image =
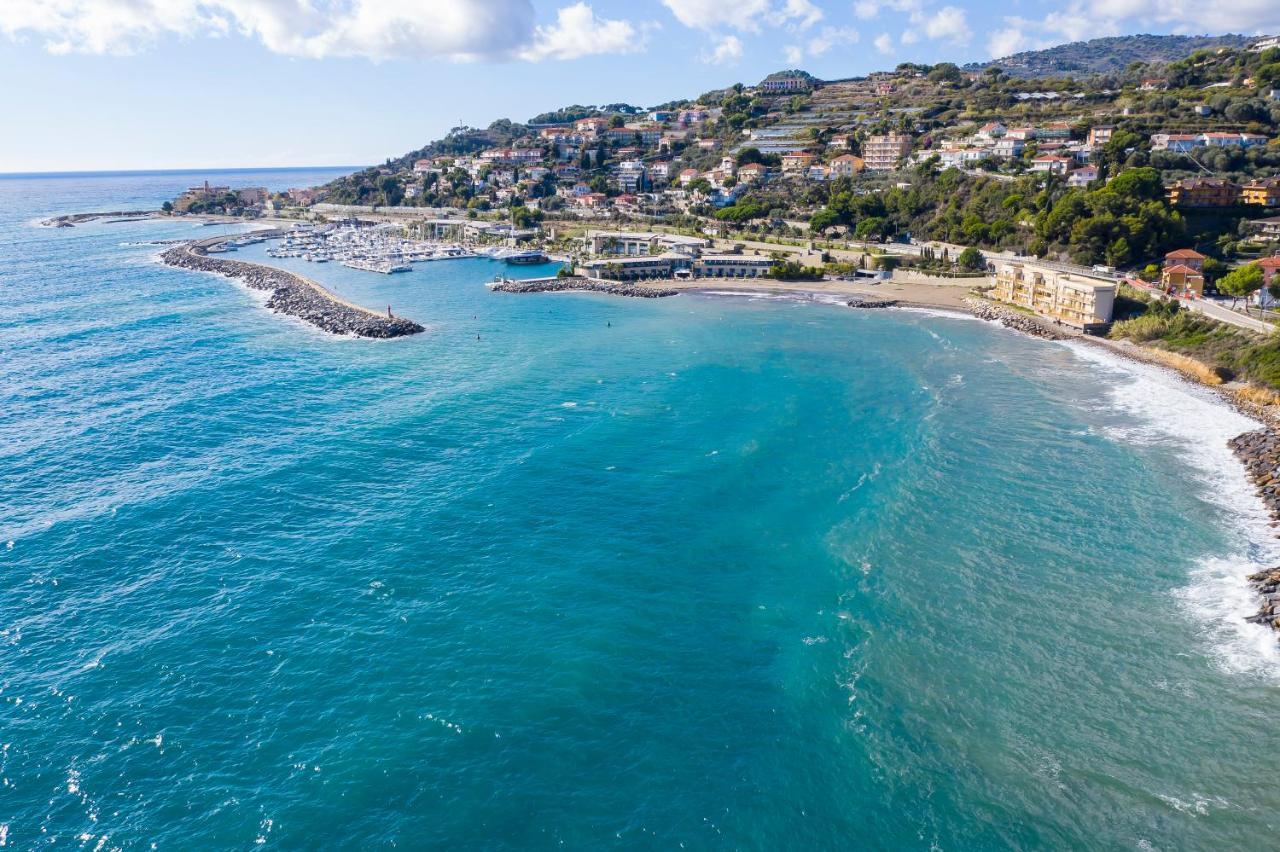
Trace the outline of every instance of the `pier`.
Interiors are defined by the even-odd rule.
[[[343,299],[316,282],[291,272],[273,267],[241,261],[209,256],[208,251],[224,241],[235,239],[241,235],[230,235],[176,245],[161,254],[162,262],[174,267],[214,273],[238,280],[253,289],[271,292],[266,307],[279,313],[296,317],[326,332],[360,337],[385,339],[412,335],[425,331],[422,326],[413,321],[375,312]],[[272,236],[272,232],[260,232],[257,236]]]

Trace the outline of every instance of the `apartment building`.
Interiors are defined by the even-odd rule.
[[[864,160],[867,171],[895,171],[911,151],[911,137],[894,132],[886,135],[874,135],[868,138],[864,146]]]
[[[996,285],[992,295],[996,300],[1028,309],[1041,316],[1087,332],[1103,331],[1111,321],[1116,291],[1115,281],[1074,272],[1060,271],[1050,265],[1019,261],[997,261]]]

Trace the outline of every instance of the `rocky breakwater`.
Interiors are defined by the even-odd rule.
[[[848,307],[860,309],[871,309],[897,307],[899,304],[898,300],[873,296],[853,295],[845,302]]]
[[[521,293],[535,293],[576,291],[597,292],[636,298],[658,298],[676,295],[678,291],[640,285],[628,282],[611,281],[574,276],[565,277],[518,280],[502,280],[488,285],[490,289],[496,292]]]
[[[1056,330],[1045,322],[1033,316],[1003,305],[998,304],[982,298],[970,297],[965,299],[964,303],[977,318],[998,322],[1004,326],[1029,335],[1050,340],[1065,340],[1068,336]]]
[[[1230,440],[1228,445],[1244,465],[1249,476],[1258,488],[1259,494],[1274,520],[1280,521],[1280,434],[1270,429],[1265,429],[1240,435]],[[1247,618],[1249,622],[1270,626],[1280,630],[1280,567],[1250,575],[1249,581],[1262,597],[1262,603],[1258,613]]]
[[[425,331],[422,326],[410,320],[377,313],[346,302],[319,285],[295,274],[276,268],[240,261],[211,257],[205,253],[205,244],[184,243],[170,248],[160,255],[164,263],[175,267],[218,274],[238,280],[252,289],[270,292],[267,307],[279,313],[296,317],[326,332],[369,338],[392,338],[412,335]]]

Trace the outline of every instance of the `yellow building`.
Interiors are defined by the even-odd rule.
[[[1256,179],[1241,187],[1242,203],[1269,207],[1280,206],[1280,178],[1274,177],[1270,178]]]
[[[1087,332],[1100,331],[1111,322],[1117,284],[1108,278],[1089,276],[1081,273],[1061,271],[1049,265],[1022,261],[996,261],[996,285],[992,295],[997,300],[1028,309],[1039,315]]]

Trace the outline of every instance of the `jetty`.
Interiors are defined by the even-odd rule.
[[[673,289],[650,287],[628,282],[616,281],[589,278],[582,276],[571,275],[562,277],[553,277],[518,280],[502,278],[487,285],[489,289],[496,292],[519,293],[575,292],[597,292],[635,298],[658,298],[676,295],[678,291]]]
[[[248,262],[209,256],[209,250],[239,235],[229,235],[175,245],[161,254],[162,261],[169,266],[217,274],[238,280],[252,289],[270,292],[267,307],[276,312],[298,318],[326,332],[368,338],[386,339],[412,335],[424,331],[424,327],[410,320],[376,312],[343,299],[316,282],[286,270]],[[257,236],[269,236],[268,232],[261,232]]]

